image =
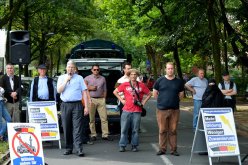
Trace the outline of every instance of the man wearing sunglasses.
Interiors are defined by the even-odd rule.
[[[86,77],[85,76],[85,81],[88,86],[88,89],[90,93],[91,99],[91,107],[89,115],[90,119],[91,141],[95,141],[97,136],[95,125],[95,118],[96,110],[97,110],[101,121],[102,137],[103,140],[113,141],[112,140],[108,135],[109,134],[108,125],[107,114],[106,105],[105,100],[106,102],[107,90],[106,81],[104,77],[99,74],[100,70],[100,68],[98,64],[94,64],[91,69],[92,74]]]

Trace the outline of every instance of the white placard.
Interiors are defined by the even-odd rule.
[[[235,123],[234,122],[233,113],[231,108],[202,108],[201,110],[203,123],[204,127],[207,146],[209,156],[211,157],[224,156],[233,156],[240,155],[239,147],[238,142],[236,131]]]
[[[39,124],[29,123],[8,123],[8,129],[9,147],[11,162],[12,165],[44,165],[44,157],[42,145],[41,134],[40,126]]]
[[[40,123],[42,141],[60,140],[60,136],[59,129],[57,113],[56,102],[54,101],[39,101],[37,102],[29,102],[27,103],[28,107],[29,121],[29,123]]]
[[[0,57],[5,57],[6,49],[6,45],[7,35],[7,31],[4,29],[0,29]]]

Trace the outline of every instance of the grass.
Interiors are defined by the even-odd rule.
[[[4,154],[9,148],[8,146],[8,142],[4,142],[0,141],[0,154]]]

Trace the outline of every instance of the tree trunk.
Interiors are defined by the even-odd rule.
[[[58,54],[57,67],[56,75],[60,74],[59,73],[59,69],[61,58],[61,50],[59,46],[58,50]]]
[[[28,5],[27,6],[27,1],[25,1],[24,17],[24,21],[23,19],[24,25],[24,30],[27,30],[28,32],[29,28],[29,12],[27,7]],[[23,70],[24,76],[28,76],[29,72],[28,71],[28,64],[26,65],[24,65],[24,69]],[[29,54],[30,56],[30,60],[31,58],[31,54]]]
[[[220,53],[220,44],[219,46],[220,39],[217,28],[214,15],[214,0],[207,0],[208,4],[207,9],[208,19],[210,35],[210,40],[211,40],[213,56],[215,71],[215,80],[218,82],[222,81],[221,80],[221,70]]]
[[[179,56],[178,51],[177,43],[175,43],[175,45],[173,49],[173,55],[176,65],[178,76],[180,79],[183,79],[181,68]]]
[[[149,59],[151,59],[151,63],[152,73],[154,74],[154,78],[157,79],[158,75],[157,71],[157,67],[156,54],[155,50],[153,49],[151,45],[145,45],[147,56],[148,54]]]

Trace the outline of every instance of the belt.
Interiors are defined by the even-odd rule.
[[[79,100],[77,101],[66,101],[68,102],[61,101],[64,103],[81,103],[83,101]]]
[[[90,97],[96,99],[103,98],[105,97]]]

